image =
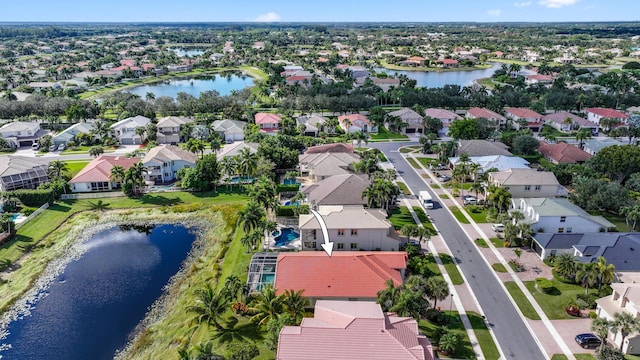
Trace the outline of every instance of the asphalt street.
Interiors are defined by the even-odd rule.
[[[494,275],[492,269],[487,265],[474,245],[467,237],[455,218],[437,202],[438,197],[428,187],[421,178],[403,158],[402,154],[397,151],[399,147],[413,144],[412,143],[370,143],[369,146],[377,148],[381,150],[403,178],[405,183],[415,194],[423,190],[428,190],[434,198],[435,206],[433,210],[428,210],[429,215],[458,262],[460,268],[477,299],[489,323],[493,324],[493,331],[506,357],[510,359],[527,360],[535,360],[546,359],[542,351],[534,339],[528,328]]]

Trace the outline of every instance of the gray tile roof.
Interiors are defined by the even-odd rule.
[[[524,201],[527,205],[532,207],[539,216],[577,216],[591,221],[597,223],[606,228],[611,228],[616,226],[601,216],[595,216],[591,215],[581,208],[564,198],[525,198],[521,199],[513,199],[518,204]]]
[[[553,173],[544,171],[543,172],[530,169],[523,169],[514,168],[503,171],[495,172],[490,173],[491,177],[497,181],[501,185],[509,186],[518,185],[529,185],[533,184],[538,185],[560,185],[557,179]]]
[[[462,153],[466,153],[472,156],[481,156],[500,155],[511,156],[512,154],[507,150],[508,146],[500,142],[495,142],[484,140],[461,140],[457,152],[458,155]]]
[[[48,167],[50,159],[44,158],[40,158],[20,156],[9,155],[0,156],[0,177],[26,173],[36,168]]]
[[[318,205],[362,205],[366,202],[362,199],[362,194],[366,187],[370,184],[369,180],[361,176],[353,174],[345,174],[332,176],[315,184],[305,188],[302,193],[307,194],[308,203],[314,203]]]

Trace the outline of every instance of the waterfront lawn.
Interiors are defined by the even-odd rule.
[[[439,325],[426,320],[420,320],[418,324],[421,332],[431,341],[434,346],[434,349],[437,348],[440,336],[444,330],[448,330],[457,334],[458,334],[461,340],[461,344],[455,353],[450,356],[457,359],[476,359],[474,351],[458,312],[456,311],[451,312],[447,311],[443,311],[445,321],[443,325]],[[439,358],[447,358],[443,354],[439,353]]]
[[[525,281],[524,284],[548,317],[550,320],[569,319],[575,319],[566,313],[565,308],[572,298],[579,294],[584,294],[584,288],[576,284],[569,284],[558,281],[555,277],[549,281],[551,281],[555,289],[548,294],[542,293],[535,288],[535,281]]]
[[[524,316],[532,320],[540,320],[539,316],[531,304],[527,299],[516,283],[512,281],[509,281],[504,283],[505,286],[509,292],[510,295],[513,299]]]
[[[485,360],[498,360],[500,356],[498,349],[486,325],[485,321],[480,314],[473,312],[466,312],[483,353]]]
[[[460,285],[464,283],[464,281],[460,273],[454,260],[449,254],[439,253],[439,256],[451,280],[454,285]]]

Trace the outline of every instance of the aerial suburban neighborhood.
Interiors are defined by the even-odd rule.
[[[639,359],[640,351],[640,23],[522,18],[435,22],[406,20],[359,20],[283,22],[277,13],[266,13],[254,21],[119,21],[117,17],[75,22],[49,17],[50,21],[0,17],[0,359],[267,359],[484,359],[488,360]],[[515,11],[570,12],[578,20],[579,0],[546,0],[508,4]],[[512,15],[498,8],[484,11],[492,17]],[[141,1],[155,12],[167,4]],[[638,14],[636,4],[625,11]]]

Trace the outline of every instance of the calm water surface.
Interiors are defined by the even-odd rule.
[[[64,271],[47,291],[48,295],[35,304],[31,315],[10,324],[8,337],[0,342],[12,346],[9,350],[0,352],[1,359],[45,359],[49,360],[102,359],[112,359],[115,351],[125,346],[128,336],[143,318],[149,307],[162,293],[162,288],[179,269],[190,249],[195,238],[185,227],[171,225],[161,225],[146,231],[116,227],[97,233],[85,244],[86,252],[76,261],[69,263]]]
[[[248,87],[253,86],[253,79],[247,76],[243,77],[235,75],[228,77],[225,75],[216,75],[208,79],[193,79],[171,80],[166,83],[160,83],[136,87],[128,90],[131,93],[138,95],[143,98],[150,92],[154,94],[156,98],[163,96],[168,96],[175,99],[181,91],[199,98],[201,92],[213,90],[217,91],[220,95],[224,96],[228,95],[234,90],[238,91]]]
[[[206,50],[198,49],[188,49],[174,48],[169,49],[169,50],[174,52],[178,57],[183,57],[188,56],[190,57],[202,55],[205,51]]]

